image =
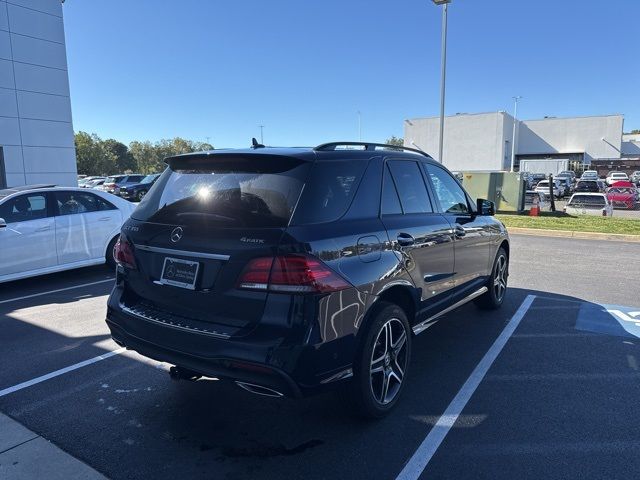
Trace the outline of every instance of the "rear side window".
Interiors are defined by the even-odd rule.
[[[317,161],[313,167],[305,186],[292,223],[298,225],[330,222],[338,219],[344,215],[351,204],[368,163],[361,160],[349,161],[341,160],[339,161]]]
[[[385,164],[384,169],[383,189],[382,202],[382,215],[387,215],[402,214],[402,210],[397,190],[392,177],[389,171],[389,166]]]
[[[86,213],[116,209],[112,204],[93,194],[89,193],[73,191],[56,191],[55,198],[57,203],[59,215],[69,215],[82,213]]]
[[[388,165],[397,188],[398,193],[404,214],[421,213],[432,213],[433,209],[431,204],[420,168],[417,162],[400,160],[388,161]]]
[[[132,218],[161,224],[233,227],[244,228],[285,227],[288,223],[310,168],[310,163],[275,156],[261,155],[255,158],[218,156],[212,159],[184,159],[165,171],[134,212]]]

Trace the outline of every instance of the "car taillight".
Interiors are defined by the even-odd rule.
[[[114,248],[114,256],[118,264],[124,267],[131,269],[136,269],[136,265],[135,258],[133,253],[133,249],[130,243],[125,239],[120,238],[117,242]]]
[[[283,293],[328,293],[345,289],[351,287],[351,285],[321,261],[309,255],[282,255],[275,257],[263,257],[254,259],[249,262],[242,273],[238,282],[238,288],[269,291]]]

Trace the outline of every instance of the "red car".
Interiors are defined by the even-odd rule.
[[[607,197],[615,209],[616,208],[635,209],[640,203],[640,195],[637,189],[633,183],[626,181],[619,181],[621,182],[616,182],[606,190]]]

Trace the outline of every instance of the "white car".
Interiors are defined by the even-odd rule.
[[[541,193],[548,197],[549,197],[550,190],[549,185],[549,180],[541,180],[537,185],[533,191]],[[555,198],[560,198],[558,197],[564,196],[564,190],[558,181],[554,179],[553,194]]]
[[[595,170],[588,170],[584,171],[580,179],[581,180],[597,180],[599,179],[598,172]]]
[[[629,178],[627,174],[623,172],[610,172],[606,178],[606,184],[609,186],[619,181],[629,181]]]
[[[113,249],[122,226],[136,207],[130,202],[105,192],[69,187],[54,187],[45,185],[20,187],[0,191],[0,283],[70,269],[106,263],[114,266]]]
[[[564,212],[568,214],[577,216],[584,215],[606,216],[608,217],[613,216],[613,207],[604,193],[575,193],[564,208]]]

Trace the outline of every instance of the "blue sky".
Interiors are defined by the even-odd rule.
[[[382,142],[391,135],[402,136],[405,118],[439,115],[439,84],[441,11],[428,0],[326,0],[320,1],[268,0],[67,0],[64,9],[74,128],[124,141],[181,137],[210,142],[217,147],[245,147],[253,136],[259,137],[259,125],[264,125],[265,143],[272,145],[313,145],[332,140],[358,140],[358,111],[362,112],[362,139]],[[640,127],[640,61],[639,54],[640,0],[454,0],[449,9],[447,114],[512,110],[514,94],[524,96],[519,108],[519,118],[625,113],[625,131]]]

